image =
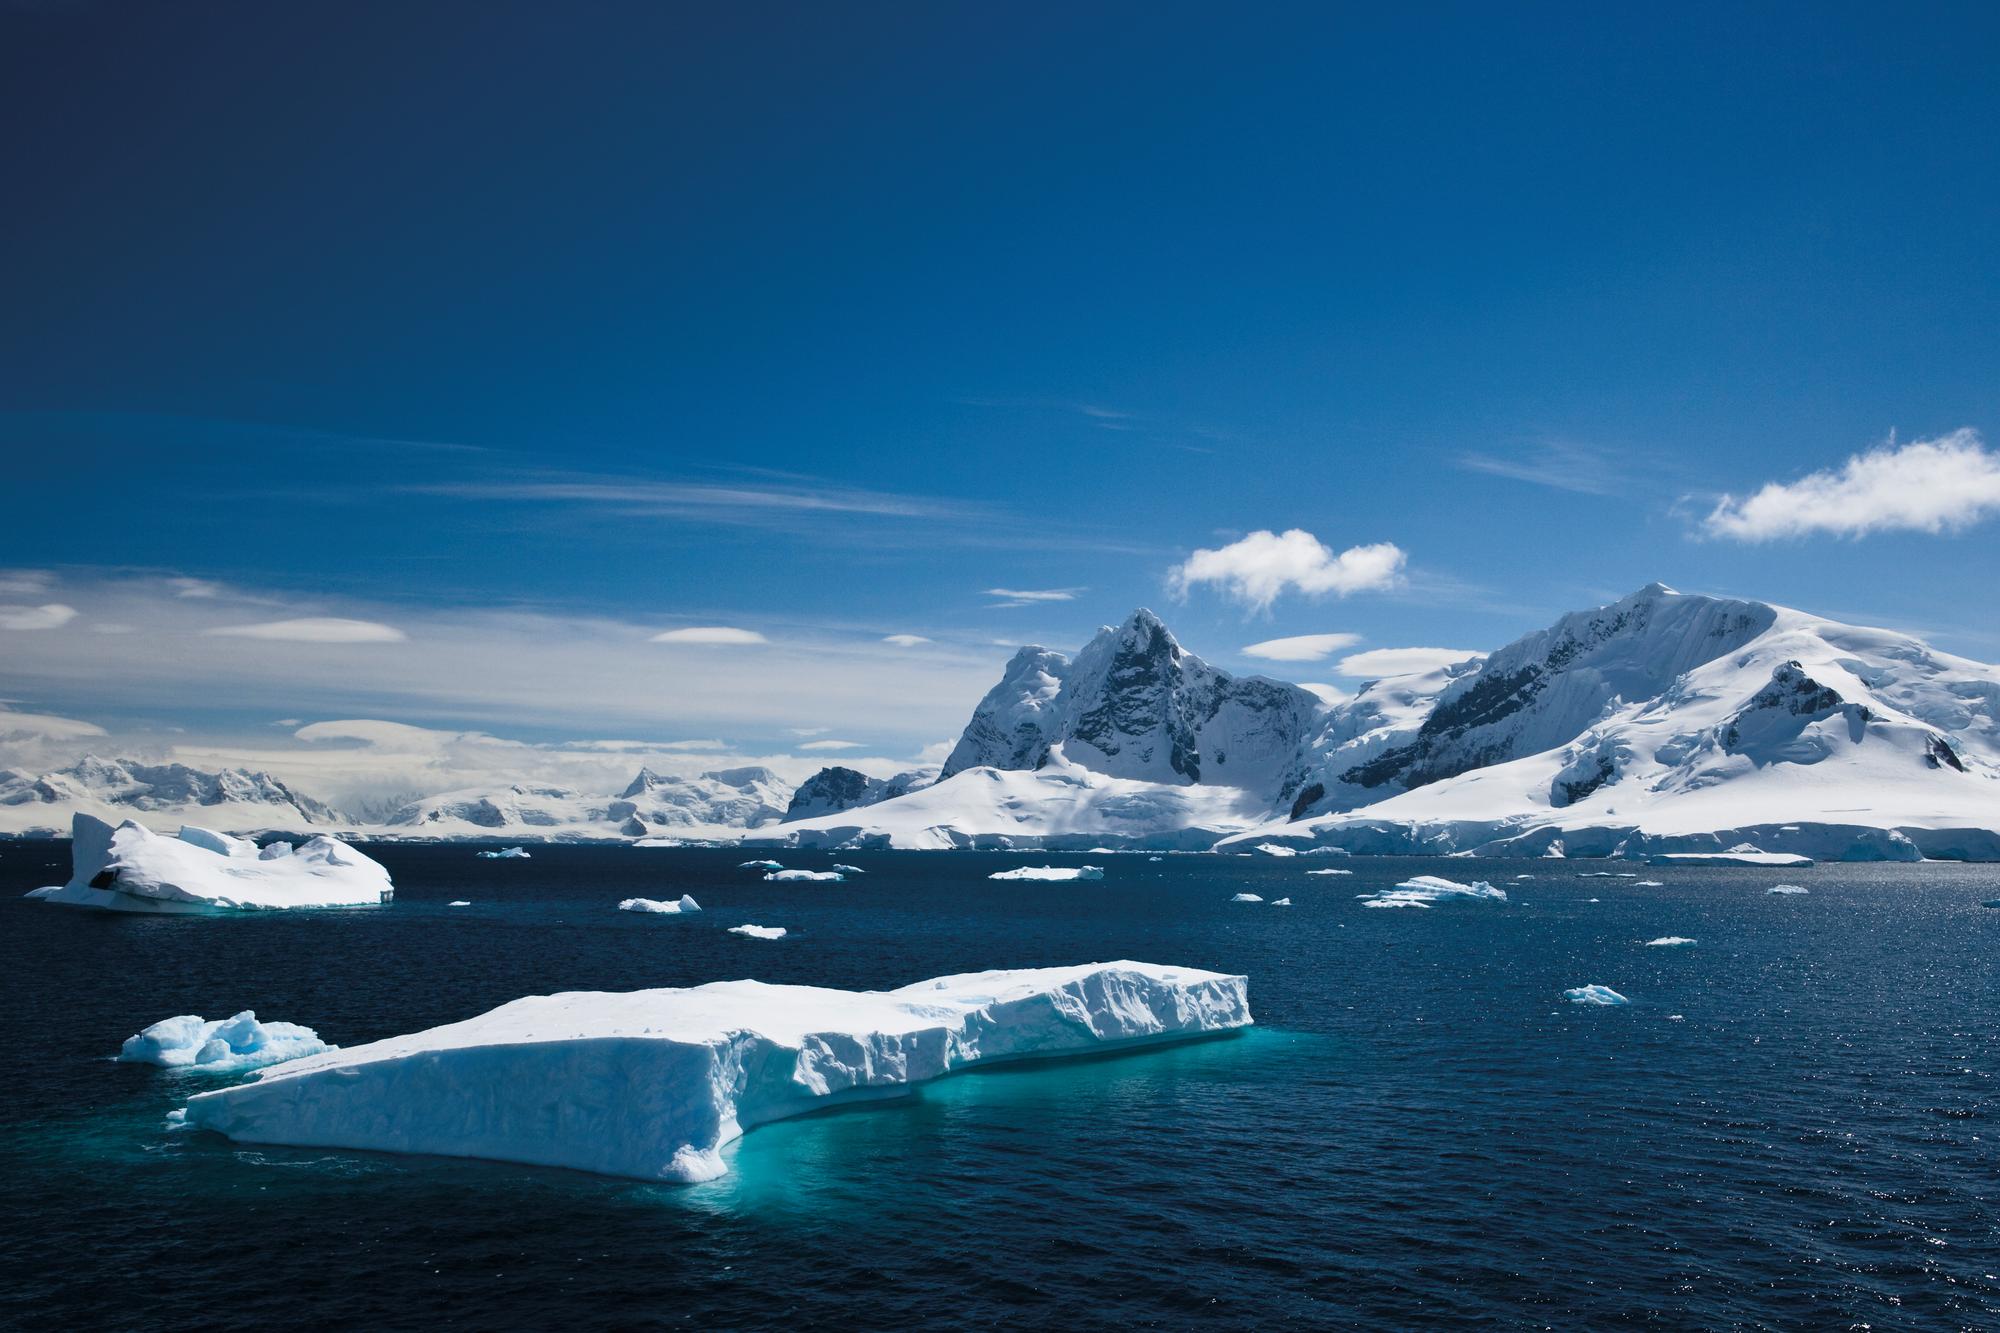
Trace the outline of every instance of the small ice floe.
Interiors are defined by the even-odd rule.
[[[1802,886],[1787,884],[1781,884],[1767,888],[1767,894],[1780,895],[1807,895],[1810,891]]]
[[[1595,897],[1586,900],[1588,904],[1597,904],[1601,902],[1601,899]]]
[[[617,909],[623,911],[662,914],[679,914],[696,913],[702,910],[697,901],[687,894],[676,900],[666,901],[635,897],[622,900]]]
[[[1288,846],[1272,843],[1262,843],[1255,845],[1255,850],[1274,857],[1293,857],[1299,854],[1298,849]]]
[[[1682,947],[1694,945],[1698,942],[1694,938],[1675,936],[1665,936],[1646,941],[1644,947]]]
[[[1426,909],[1441,901],[1463,900],[1472,901],[1483,900],[1506,901],[1507,893],[1484,881],[1461,883],[1437,876],[1423,875],[1402,882],[1393,888],[1359,896],[1367,908],[1413,908]]]
[[[311,1028],[283,1022],[259,1023],[253,1010],[245,1010],[228,1019],[211,1021],[190,1014],[163,1019],[124,1041],[118,1059],[122,1061],[216,1073],[237,1073],[332,1050]]]
[[[1292,905],[1292,900],[1288,897],[1273,900],[1269,905],[1276,906],[1284,906],[1288,907]]]
[[[842,882],[845,876],[837,870],[823,871],[815,871],[800,869],[781,869],[763,874],[763,879],[768,882]]]
[[[1588,984],[1584,986],[1565,990],[1563,994],[1571,1003],[1604,1006],[1629,1005],[1628,998],[1606,986],[1599,984]]]
[[[1589,872],[1578,872],[1577,877],[1582,878],[1605,878],[1614,877],[1613,872],[1599,871],[1593,871]]]
[[[1237,893],[1232,897],[1231,902],[1242,903],[1261,903],[1265,901],[1260,895],[1248,893]]]
[[[776,940],[784,938],[788,932],[783,927],[768,927],[748,924],[729,928],[729,933],[762,940]]]
[[[1639,880],[1635,882],[1634,887],[1663,887],[1663,882],[1655,880]]]
[[[480,859],[531,859],[531,854],[521,847],[515,846],[497,850],[483,850],[475,853]]]
[[[1671,1014],[1667,1016],[1667,1021],[1684,1021],[1685,1016],[1681,1014]]]
[[[1517,881],[1528,880],[1535,878],[1534,874],[1526,873],[1513,875],[1513,879]]]
[[[1079,867],[1025,866],[993,873],[987,877],[991,880],[1069,881],[1078,880],[1102,880],[1104,872],[1101,867],[1084,865]]]
[[[854,865],[836,864],[830,868],[835,872],[845,875],[862,875],[868,873]]]
[[[473,904],[468,900],[453,900],[446,905],[453,908],[468,907]]]
[[[1329,876],[1352,875],[1354,871],[1343,868],[1323,868],[1310,870],[1304,873],[1313,876]]]
[[[738,864],[738,869],[747,870],[776,871],[783,869],[781,863],[771,860],[753,860]]]
[[[1147,858],[1149,862],[1159,862],[1163,860],[1162,856],[1154,855]]]

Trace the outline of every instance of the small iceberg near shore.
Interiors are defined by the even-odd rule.
[[[1607,986],[1599,984],[1588,984],[1583,986],[1566,990],[1562,993],[1571,1003],[1601,1006],[1629,1005],[1629,999]]]
[[[1402,882],[1391,889],[1360,895],[1366,908],[1410,908],[1427,909],[1438,902],[1459,900],[1470,901],[1506,901],[1507,893],[1484,881],[1461,883],[1437,876],[1421,875]]]
[[[386,868],[337,839],[318,835],[300,846],[278,841],[260,849],[254,842],[190,825],[170,839],[130,820],[116,827],[80,812],[72,818],[72,876],[66,884],[33,891],[29,896],[55,904],[127,912],[179,914],[379,906],[393,900],[393,888]]]
[[[118,1061],[220,1074],[237,1073],[338,1049],[325,1044],[311,1028],[284,1022],[259,1023],[253,1010],[245,1010],[225,1020],[208,1020],[196,1015],[180,1015],[157,1022],[123,1042]]]
[[[521,847],[515,846],[497,850],[482,850],[476,853],[480,859],[531,859],[531,854]]]
[[[788,932],[784,927],[768,927],[751,924],[745,924],[729,928],[729,933],[741,936],[763,940],[777,940],[785,938]]]
[[[800,869],[781,869],[764,874],[762,878],[767,882],[841,882],[844,878],[843,874],[837,871],[815,871]]]
[[[1083,880],[1102,880],[1104,872],[1102,868],[1088,865],[1079,867],[1025,866],[993,873],[988,876],[989,880],[1010,881],[1018,880],[1051,882]]]
[[[680,899],[663,901],[638,897],[622,900],[618,905],[618,910],[632,912],[660,914],[682,914],[697,913],[702,910],[698,902],[689,895],[683,895]]]
[[[1053,1057],[1199,1037],[1251,1025],[1245,977],[1121,960],[1117,962],[949,975],[888,991],[860,992],[744,980],[624,993],[580,992],[522,998],[464,1021],[277,1065],[250,1082],[193,1096],[179,1122],[242,1142],[477,1158],[567,1168],[652,1181],[697,1182],[724,1175],[723,1147],[757,1125],[833,1106],[880,1098],[981,1062]]]

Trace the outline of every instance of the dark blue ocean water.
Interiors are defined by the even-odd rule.
[[[1027,861],[1107,865],[1098,884],[991,883],[1019,855],[844,853],[872,874],[840,885],[762,884],[729,852],[542,847],[529,862],[479,861],[466,846],[377,846],[399,888],[391,909],[222,919],[106,917],[0,900],[0,1045],[13,1063],[0,1139],[0,1325],[23,1327],[712,1327],[762,1324],[1409,1325],[1967,1328],[2000,1326],[2000,916],[2000,867],[1938,865],[1646,870],[1662,887],[1578,874],[1612,864],[1036,856]],[[247,1147],[163,1129],[198,1078],[108,1061],[125,1035],[176,1012],[220,1017],[249,1006],[345,1045],[464,1017],[528,992],[691,984],[723,977],[881,988],[947,972],[1124,957],[1247,973],[1259,1028],[1237,1039],[949,1078],[910,1099],[756,1129],[732,1150],[725,1180],[683,1189],[500,1164]],[[1515,902],[1365,911],[1351,895],[1420,872],[1495,878]],[[63,878],[64,844],[0,844],[0,895]],[[691,920],[617,912],[619,898],[689,893],[708,910]],[[1575,1007],[1560,992],[1595,981],[1632,997],[1626,1008]],[[726,934],[745,921],[791,929],[775,944]],[[1238,890],[1294,899],[1291,910],[1229,903]],[[1691,950],[1640,947],[1662,934],[1697,937]],[[1768,896],[1779,881],[1806,885],[1808,896]]]

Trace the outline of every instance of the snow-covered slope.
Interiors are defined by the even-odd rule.
[[[2000,668],[1936,652],[1909,635],[1855,627],[1762,603],[1683,595],[1656,584],[1597,611],[1571,615],[1506,647],[1448,685],[1414,735],[1333,776],[1382,799],[1295,823],[1275,822],[1255,836],[1306,837],[1359,851],[1477,851],[1539,855],[1554,846],[1583,856],[1716,849],[1743,843],[1820,857],[2000,856]]]
[[[338,812],[265,773],[232,768],[209,773],[179,764],[148,764],[130,759],[109,759],[87,756],[68,767],[40,774],[0,769],[0,834],[38,834],[57,836],[69,830],[73,815],[81,813],[112,822],[134,817],[154,827],[176,827],[184,820],[232,832],[281,831],[335,825],[343,821]]]
[[[549,1165],[651,1180],[701,1181],[725,1172],[720,1148],[758,1124],[838,1104],[874,1098],[981,1061],[1044,1057],[1228,1031],[1251,1023],[1244,977],[1133,962],[951,975],[886,992],[854,992],[744,980],[626,993],[579,992],[523,998],[463,1022],[273,1066],[249,1083],[193,1097],[184,1123],[248,1142],[461,1156]]]
[[[783,818],[792,821],[838,813],[896,798],[927,787],[937,780],[937,769],[910,770],[885,779],[872,778],[854,769],[841,766],[829,766],[812,775],[794,791]]]
[[[523,785],[447,792],[409,803],[394,813],[378,833],[386,837],[589,839],[627,839],[661,835],[701,838],[732,838],[743,829],[781,820],[793,790],[767,767],[746,767],[707,772],[695,777],[665,776],[644,768],[618,796],[590,795],[567,788]]]

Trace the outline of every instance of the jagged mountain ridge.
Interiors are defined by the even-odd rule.
[[[39,774],[10,770],[0,771],[0,811],[5,811],[4,831],[67,830],[72,811],[128,817],[134,813],[205,812],[219,823],[239,823],[246,818],[271,828],[301,828],[340,824],[344,819],[340,812],[264,772],[238,768],[208,772],[177,763],[151,764],[136,760],[89,755],[66,767]]]

